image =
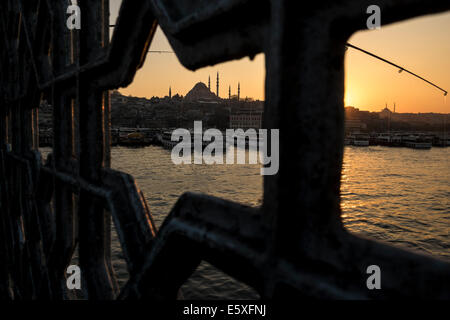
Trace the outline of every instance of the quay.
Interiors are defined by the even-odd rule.
[[[374,132],[370,133],[352,132],[347,134],[344,141],[346,146],[356,146],[363,147],[376,145],[394,147],[405,147],[419,149],[429,149],[433,147],[446,147],[450,146],[450,136],[444,133],[428,132]],[[171,141],[171,132],[176,128],[141,128],[119,127],[111,129],[111,146],[118,146],[143,147],[151,145],[159,145],[167,148],[171,148],[179,142]],[[39,142],[41,147],[51,147],[53,142],[53,132],[51,128],[41,128],[39,132]],[[204,147],[210,143],[207,141],[202,143]],[[247,137],[246,142],[247,147],[249,142]]]
[[[405,147],[417,149],[429,149],[433,147],[445,147],[450,146],[450,136],[445,134],[418,132],[399,132],[391,133],[387,132],[381,133],[349,133],[345,138],[345,145],[362,146],[360,147],[379,145],[393,147]]]

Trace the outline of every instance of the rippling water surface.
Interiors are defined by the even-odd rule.
[[[429,150],[418,150],[403,148],[373,147],[364,148],[348,147],[345,151],[341,190],[342,198],[342,215],[345,226],[353,232],[359,233],[400,246],[407,247],[450,260],[450,148],[433,148]]]
[[[395,245],[434,255],[450,261],[450,148],[433,148],[429,150],[417,150],[402,148],[374,147],[346,147],[342,177],[342,216],[345,227],[354,232]],[[112,148],[112,168],[132,174],[145,195],[156,224],[160,225],[180,195],[186,191],[201,192],[254,206],[260,206],[262,198],[262,177],[259,173],[259,165],[187,165],[175,166],[171,161],[169,151],[155,146],[134,149],[121,147]],[[184,298],[201,299],[229,298],[234,299],[257,298],[258,296],[253,290],[231,279],[207,263],[203,263],[183,287]],[[113,259],[119,282],[123,285],[127,278],[125,268],[117,238],[113,238]]]

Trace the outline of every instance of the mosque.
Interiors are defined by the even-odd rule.
[[[217,73],[215,94],[211,89],[211,76],[208,77],[208,85],[202,82],[198,82],[186,95],[183,100],[186,102],[193,102],[205,105],[208,104],[225,105],[229,112],[229,128],[235,129],[240,128],[244,129],[244,130],[252,128],[257,129],[262,128],[263,110],[263,102],[259,101],[251,101],[247,99],[241,100],[240,95],[240,82],[238,82],[236,95],[232,95],[230,84],[228,88],[228,99],[224,99],[220,97],[220,80],[219,71]],[[171,97],[171,88],[169,88],[169,97]]]
[[[216,85],[216,92],[214,93],[211,89],[211,76],[208,77],[208,86],[202,82],[198,82],[185,96],[185,100],[190,102],[217,103],[222,102],[227,99],[222,99],[219,94],[220,92],[220,79],[219,72],[217,72]],[[228,94],[228,100],[240,101],[240,81],[237,87],[237,95],[232,95],[231,88],[231,84],[229,87]],[[169,98],[173,97],[172,96],[172,90],[169,86]]]

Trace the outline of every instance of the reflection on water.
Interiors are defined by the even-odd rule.
[[[362,234],[397,245],[428,253],[446,259],[450,259],[450,167],[449,163],[450,148],[425,150],[417,150],[402,148],[372,147],[346,147],[342,177],[342,215],[345,227],[353,232]],[[160,225],[180,195],[186,191],[201,192],[254,206],[260,206],[262,197],[262,178],[259,165],[174,165],[171,161],[170,152],[159,147],[152,146],[134,149],[121,147],[112,148],[112,167],[119,170],[132,174],[145,195],[157,225]],[[212,298],[257,298],[256,293],[219,272],[210,265],[203,263],[183,288],[184,297],[193,299]],[[121,257],[120,246],[114,237],[113,242],[113,258],[121,285],[126,281],[125,265]]]

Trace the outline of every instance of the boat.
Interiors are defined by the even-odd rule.
[[[347,144],[348,142],[350,145],[359,146],[369,146],[369,135],[362,133],[353,133],[348,136],[344,142]]]
[[[113,145],[132,146],[147,146],[151,144],[153,136],[149,129],[131,128],[120,128],[111,130],[111,138]]]
[[[194,148],[195,146],[195,141],[200,141],[203,149],[214,141],[214,138],[210,135],[206,134],[205,132],[201,133],[193,131],[194,130],[189,130],[191,139],[191,147]],[[164,148],[169,149],[171,149],[182,141],[180,140],[182,139],[178,140],[172,141],[172,132],[174,131],[164,131],[160,137],[161,142]]]
[[[430,149],[432,146],[432,139],[429,137],[422,135],[407,135],[409,136],[402,137],[402,141],[403,145],[410,148],[419,149]]]
[[[450,146],[450,136],[444,135],[435,135],[433,138],[432,145],[434,146],[441,147],[445,147]]]
[[[171,149],[180,142],[176,141],[171,141],[172,131],[164,131],[161,136],[161,142],[163,147],[167,149]]]
[[[245,133],[237,131],[232,139],[226,139],[226,145],[228,146],[241,147],[243,146],[239,145],[239,141],[244,141],[245,143],[244,147],[249,149],[250,150],[256,150],[262,146],[264,145],[264,141],[263,136],[259,134],[257,130],[255,130],[256,136],[254,135],[245,135]],[[270,135],[266,138],[270,139]]]

